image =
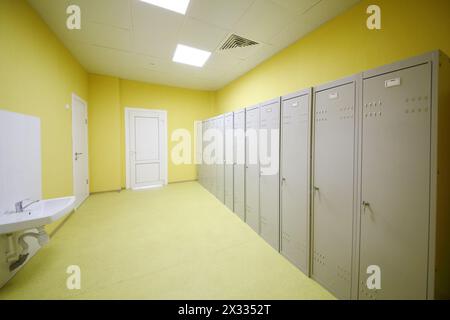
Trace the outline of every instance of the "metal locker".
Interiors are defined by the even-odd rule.
[[[260,205],[260,235],[274,248],[279,252],[279,230],[280,226],[279,203],[279,164],[280,154],[279,150],[280,138],[280,98],[261,104],[260,111],[259,144],[260,188],[259,193]]]
[[[229,113],[225,115],[225,170],[225,204],[232,212],[234,209],[234,201],[233,199],[234,193],[233,189],[234,185],[234,148],[233,144],[234,140],[234,129],[233,131],[234,122],[233,113]]]
[[[245,222],[245,110],[241,110],[234,113],[234,142],[233,146],[234,150],[234,185],[233,190],[234,194],[233,198],[234,202],[234,212]]]
[[[197,172],[197,179],[200,184],[202,183],[202,151],[203,153],[202,146],[203,141],[202,130],[203,125],[202,121],[195,121],[195,161]]]
[[[423,63],[387,73],[366,75],[363,81],[362,137],[360,239],[360,276],[359,299],[427,299],[428,272],[430,203],[431,135],[431,100],[432,67],[431,63]],[[382,281],[381,289],[369,290],[366,284],[369,266],[379,267]]]
[[[260,172],[259,165],[258,135],[259,125],[259,118],[260,114],[259,105],[254,106],[246,109],[246,151],[245,190],[245,208],[246,222],[255,232],[259,233],[260,229],[259,200],[259,176]]]
[[[206,122],[206,129],[203,133],[204,135],[204,150],[203,154],[205,163],[205,187],[211,194],[215,194],[215,165],[212,158],[214,154],[210,150],[214,145],[214,140],[212,140],[211,135],[212,130],[214,130],[214,120],[209,118]]]
[[[206,155],[205,151],[207,146],[206,135],[206,133],[208,129],[208,120],[204,120],[202,124],[202,135],[203,139],[202,144],[202,164],[203,162],[202,169],[202,178],[201,183],[202,181],[202,186],[206,189],[208,189],[208,165],[206,161],[205,162]]]
[[[357,104],[356,98],[358,82],[357,77],[352,77],[315,88],[313,123],[314,127],[313,137],[312,204],[312,247],[311,276],[339,298],[344,299],[351,299],[353,242],[353,231],[355,210],[356,178],[356,141],[357,119],[355,115]]]
[[[281,146],[280,169],[281,180],[280,191],[280,218],[281,240],[280,252],[289,260],[307,275],[309,275],[310,219],[310,171],[311,137],[311,89],[307,89],[300,92],[286,96],[282,98],[281,121]]]
[[[218,139],[216,142],[216,163],[215,167],[216,171],[215,180],[215,186],[216,190],[215,194],[218,199],[224,204],[225,198],[225,170],[224,147],[224,138],[225,120],[223,115],[222,115],[215,118],[215,128],[218,134]]]

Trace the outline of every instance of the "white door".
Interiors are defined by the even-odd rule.
[[[167,117],[165,111],[138,109],[134,109],[126,108],[127,156],[127,188],[138,189],[160,186],[167,184]]]
[[[88,121],[87,110],[87,104],[81,99],[74,94],[72,97],[72,128],[73,150],[73,168],[74,184],[73,191],[76,198],[75,204],[75,208],[79,207],[82,203],[89,195],[89,183],[88,150],[88,132],[87,125]]]

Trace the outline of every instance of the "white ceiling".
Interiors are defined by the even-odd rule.
[[[28,0],[77,59],[89,72],[114,76],[127,79],[196,89],[215,90],[222,87],[329,20],[347,10],[360,0],[191,0],[187,13],[182,15],[136,0]],[[202,69],[171,62],[177,43],[213,52],[212,56]],[[255,46],[224,51],[217,50],[232,33],[251,39],[261,44]],[[71,4],[80,5],[82,20],[81,30],[67,30],[66,25],[66,7]]]

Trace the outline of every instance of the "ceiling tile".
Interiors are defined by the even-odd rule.
[[[200,49],[210,51],[214,51],[225,39],[228,35],[228,31],[205,23],[195,19],[190,18],[186,18],[185,22],[180,33],[178,43],[186,45]]]
[[[255,0],[191,0],[191,3],[188,9],[187,14],[192,17],[217,26],[227,29],[231,29]]]
[[[279,33],[285,26],[293,20],[295,16],[287,9],[280,6],[269,0],[256,0],[252,6],[236,25],[235,30],[237,34],[252,39],[250,40],[260,41],[268,43],[273,36]]]
[[[292,13],[297,14],[301,14],[322,0],[272,0],[272,1],[281,6],[291,11]]]
[[[131,0],[71,0],[69,4],[76,4],[80,6],[82,15],[82,19],[92,22],[113,26],[126,29],[130,29],[132,24],[131,15]]]
[[[97,46],[101,46],[123,50],[128,50],[132,45],[132,39],[130,31],[125,29],[115,27],[86,21],[82,25],[81,30],[72,30],[64,29],[64,37],[71,41],[83,42]]]
[[[133,48],[130,49],[138,52],[165,59],[171,59],[175,50],[185,16],[138,1],[133,3],[133,16],[134,20],[133,29]]]

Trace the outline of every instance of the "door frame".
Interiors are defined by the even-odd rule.
[[[83,99],[75,93],[72,93],[71,105],[72,127],[72,166],[73,188],[73,193],[75,197],[75,210],[89,197],[90,193],[90,184],[89,161],[89,153],[88,118],[88,103]],[[75,190],[76,179],[75,172],[75,158],[74,156],[76,151],[75,148],[74,113],[74,104],[75,100],[77,100],[86,106],[86,149],[87,169],[88,173],[87,182],[87,197],[81,200],[76,199]]]
[[[131,189],[131,181],[130,142],[130,136],[129,127],[130,113],[134,111],[147,113],[153,115],[158,114],[162,118],[164,122],[163,135],[163,140],[160,146],[162,150],[161,154],[162,158],[160,162],[164,164],[164,168],[162,171],[162,180],[164,181],[164,185],[168,184],[168,135],[167,110],[148,109],[144,108],[129,107],[125,107],[125,157],[126,165],[125,169],[126,175],[126,189]]]

